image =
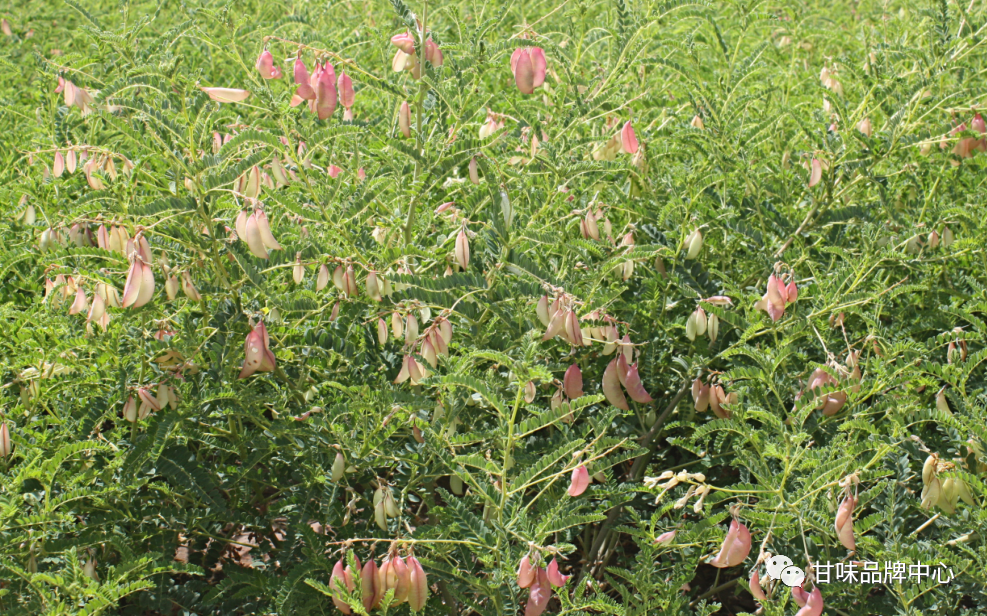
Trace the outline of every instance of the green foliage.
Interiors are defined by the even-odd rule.
[[[530,598],[516,580],[521,557],[556,563],[573,579],[553,592],[548,614],[753,614],[747,578],[763,552],[787,555],[799,566],[855,561],[948,566],[953,582],[820,583],[828,614],[958,615],[985,613],[987,446],[987,236],[981,104],[987,10],[979,3],[700,1],[415,4],[397,0],[354,3],[16,0],[0,9],[11,33],[0,36],[0,319],[0,424],[9,430],[12,453],[0,432],[0,614],[330,614],[339,600],[361,613],[360,593],[335,586],[332,566],[413,553],[429,576],[428,614],[515,615]],[[355,84],[352,119],[339,109],[326,121],[293,102],[293,58],[328,61]],[[134,257],[107,235],[117,227],[148,241],[155,290],[146,306],[106,308],[108,323],[88,319],[97,292],[123,294]],[[603,387],[604,371],[623,354],[654,401],[617,407]],[[419,62],[431,53],[417,31],[422,20],[444,55],[444,65],[394,72],[391,37],[411,29]],[[544,49],[548,76],[532,96],[519,93],[509,58],[520,47]],[[749,527],[754,543],[742,566],[712,568],[732,515]],[[538,304],[543,295],[577,317],[584,345],[570,344],[572,324],[547,340]],[[239,379],[255,328],[264,322],[277,366]],[[774,273],[797,286],[799,297],[773,318],[757,305]],[[279,246],[265,259],[238,234],[261,209]],[[835,526],[836,508],[855,493],[853,555],[842,545]],[[769,616],[793,613],[788,589],[775,581],[763,606]],[[124,405],[168,390],[175,402],[127,419]],[[603,149],[629,119],[641,146],[636,154]],[[285,76],[265,81],[253,63],[266,47]],[[249,90],[241,103],[216,103],[201,87]],[[722,386],[722,405],[697,405],[690,388]],[[594,478],[584,493],[569,496],[574,469],[585,464]],[[391,490],[397,515],[374,516],[376,491]],[[89,94],[74,96],[55,92],[60,77]],[[935,484],[947,495],[923,504],[923,487]],[[407,100],[411,138],[403,137],[399,108]],[[408,614],[410,605],[394,603],[386,613]],[[635,392],[630,369],[620,391]]]

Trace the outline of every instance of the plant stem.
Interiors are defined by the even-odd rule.
[[[630,481],[638,481],[643,475],[657,446],[654,441],[662,426],[689,389],[689,382],[687,378],[681,385],[679,390],[656,420],[649,431],[639,439],[640,444],[646,448],[645,452],[636,458],[628,474]],[[576,581],[577,586],[583,578],[593,572],[597,558],[608,536],[610,529],[615,523],[624,506],[619,505],[614,507],[609,511],[606,519],[601,526],[596,538],[587,556],[586,562],[579,574]]]

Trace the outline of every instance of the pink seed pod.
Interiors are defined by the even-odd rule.
[[[201,301],[202,299],[201,295],[193,283],[187,271],[182,273],[181,287],[187,298],[192,301],[197,302]]]
[[[355,101],[355,93],[352,82],[352,79],[343,71],[339,76],[337,82],[337,88],[339,95],[340,102],[347,110],[352,107]]]
[[[426,573],[418,560],[413,555],[408,557],[407,562],[408,568],[410,572],[410,585],[408,597],[408,603],[413,612],[418,612],[425,606],[428,596],[428,585]]]
[[[138,419],[138,408],[137,403],[133,396],[129,396],[124,405],[122,413],[125,420],[131,423],[135,423]]]
[[[478,171],[477,160],[474,156],[470,162],[468,166],[468,170],[469,178],[472,184],[477,185],[479,184],[479,178]]]
[[[736,519],[733,519],[726,536],[717,555],[709,564],[719,568],[726,568],[739,565],[745,560],[751,549],[751,537],[748,528]]]
[[[137,391],[140,402],[139,415],[139,419],[144,419],[149,416],[151,411],[160,411],[162,407],[160,402],[151,391],[148,387],[140,387]]]
[[[661,545],[669,545],[673,542],[678,531],[668,531],[663,533],[656,538],[655,543]]]
[[[602,383],[602,388],[606,398],[611,405],[623,410],[630,410],[621,387],[620,378],[621,378],[618,360],[624,356],[622,354],[610,362],[604,372]]]
[[[234,103],[241,102],[250,96],[250,92],[246,90],[230,88],[208,87],[201,87],[199,88],[213,100],[220,103]]]
[[[533,402],[536,396],[536,387],[534,383],[529,380],[524,387],[524,391],[523,398],[525,402],[529,404]]]
[[[583,380],[581,371],[578,365],[574,363],[566,370],[563,381],[563,387],[566,395],[569,399],[573,400],[583,396]]]
[[[856,498],[852,495],[847,495],[838,507],[835,520],[835,527],[840,543],[847,549],[851,551],[855,551],[855,539],[853,525],[853,511],[856,505]]]
[[[749,583],[750,591],[754,598],[762,602],[768,600],[761,586],[758,571],[755,569],[752,573]]]
[[[332,600],[334,605],[344,614],[351,614],[351,610],[347,603],[343,600],[345,596],[347,588],[343,560],[341,559],[335,563],[331,574],[329,587],[332,592]]]
[[[468,237],[464,227],[460,231],[457,237],[455,245],[455,255],[456,261],[463,270],[468,269],[470,257],[470,249]]]
[[[621,148],[624,153],[633,154],[637,153],[639,149],[639,143],[632,125],[631,121],[627,121],[624,125],[620,133],[621,141]]]
[[[410,592],[410,571],[406,563],[399,555],[391,560],[391,566],[396,578],[396,583],[394,597],[394,604],[397,605],[407,600]]]
[[[267,215],[264,211],[257,209],[254,214],[257,224],[257,229],[264,247],[269,250],[280,250],[281,246],[274,237],[272,233]]]
[[[315,91],[310,82],[310,75],[304,61],[298,56],[293,64],[293,72],[294,82],[298,85],[295,95],[299,102],[293,102],[292,106],[296,106],[304,100],[314,100],[316,96]]]
[[[439,68],[444,64],[444,59],[443,54],[438,45],[433,40],[427,39],[425,45],[425,57],[434,67]]]
[[[811,593],[807,593],[804,606],[796,613],[796,616],[821,616],[824,606],[824,602],[819,588],[817,585]],[[793,592],[794,595],[794,587]]]
[[[153,297],[154,285],[154,281],[153,272],[150,266],[145,264],[139,259],[135,259],[132,263],[125,286],[122,305],[125,308],[131,307],[138,308],[146,304]]]
[[[808,599],[809,593],[805,591],[803,587],[797,586],[792,588],[791,592],[794,602],[800,607],[804,607]]]
[[[410,106],[407,101],[403,101],[400,106],[398,120],[399,129],[404,138],[411,138],[411,115]]]
[[[624,385],[628,395],[636,402],[644,404],[651,403],[653,399],[644,388],[642,381],[639,374],[637,365],[636,363],[631,365],[627,368],[624,380]],[[618,362],[626,362],[624,354],[618,357]]]
[[[536,47],[522,47],[515,50],[511,58],[511,68],[515,78],[515,83],[522,94],[532,94],[536,88],[544,84],[547,67],[547,63],[543,49]]]
[[[570,309],[565,313],[565,325],[564,334],[566,339],[575,346],[583,346],[582,333],[579,318],[576,314],[575,311]]]
[[[265,49],[258,57],[255,64],[255,67],[264,79],[279,79],[283,76],[280,67],[275,64],[273,57],[270,51]]]
[[[570,485],[568,489],[568,494],[572,497],[579,497],[587,488],[590,481],[588,470],[585,465],[581,465],[573,469],[571,479]]]
[[[245,359],[238,378],[243,379],[257,372],[272,372],[276,366],[276,359],[273,353],[269,348],[269,338],[264,322],[259,322],[245,338]]]
[[[536,304],[536,315],[543,326],[548,327],[551,321],[551,317],[549,313],[548,295],[543,295]]]
[[[537,574],[536,568],[531,565],[529,555],[526,554],[520,561],[517,576],[517,583],[520,588],[528,588],[535,582]]]
[[[89,304],[88,299],[83,288],[79,287],[76,292],[75,299],[69,310],[69,315],[75,315],[89,310]]]
[[[318,75],[318,78],[314,86],[316,96],[314,102],[314,109],[318,116],[319,120],[326,120],[331,117],[337,107],[338,97],[335,83],[336,79],[333,67],[327,63]]]
[[[379,569],[372,558],[363,566],[361,573],[361,586],[362,602],[365,608],[368,612],[377,607],[384,594],[378,586]]]
[[[0,458],[5,458],[11,455],[13,450],[8,423],[4,420],[0,425]]]
[[[808,185],[810,188],[815,186],[820,182],[822,174],[822,164],[820,160],[814,157],[811,161],[810,177]]]
[[[302,283],[304,279],[305,272],[305,268],[301,260],[301,254],[299,251],[296,255],[296,262],[292,269],[292,274],[293,280],[296,285]]]
[[[263,241],[257,217],[256,212],[245,218],[244,229],[244,235],[240,237],[246,242],[251,253],[257,258],[268,259],[268,250]]]
[[[414,54],[415,50],[414,43],[415,43],[413,35],[409,32],[406,32],[395,35],[391,38],[391,43],[394,45],[404,53],[409,55]]]
[[[365,287],[368,295],[372,300],[380,302],[383,298],[381,291],[381,286],[379,282],[378,277],[375,271],[370,271],[367,276]]]
[[[857,122],[856,129],[867,137],[871,137],[873,133],[873,129],[871,121],[869,118],[865,118]]]
[[[551,584],[547,577],[547,571],[543,568],[539,567],[536,571],[535,581],[531,585],[529,591],[529,598],[525,607],[525,616],[541,616],[544,612],[551,597]]]
[[[561,575],[556,557],[548,565],[546,575],[551,585],[555,587],[560,588],[565,585],[566,582],[570,576]]]
[[[52,171],[52,175],[56,178],[60,178],[64,172],[65,168],[65,163],[63,154],[59,151],[55,153]]]
[[[773,274],[768,277],[767,290],[762,299],[755,303],[755,308],[766,311],[773,322],[776,321],[783,316],[787,301],[788,289],[781,279]]]

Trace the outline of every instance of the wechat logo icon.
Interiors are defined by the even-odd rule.
[[[780,555],[776,555],[765,561],[766,571],[771,578],[781,580],[786,586],[791,587],[801,586],[805,579],[805,572],[800,568],[794,565],[792,560],[786,556]]]

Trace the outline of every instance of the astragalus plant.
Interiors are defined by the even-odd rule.
[[[981,2],[841,0],[418,2],[11,0],[0,12],[0,614],[25,614],[561,614],[963,615],[985,613],[987,242],[986,10]]]

